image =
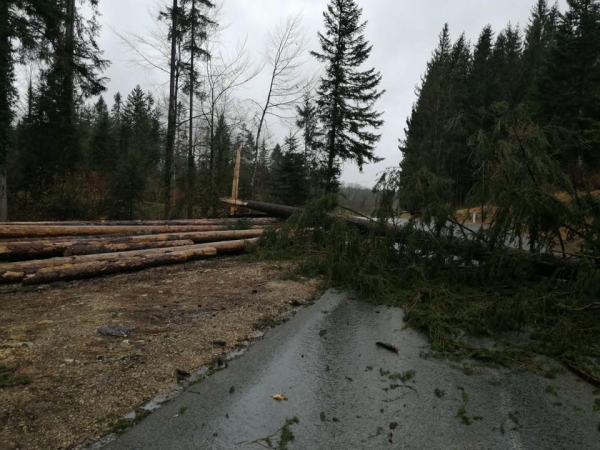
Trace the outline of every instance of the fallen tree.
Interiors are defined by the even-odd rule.
[[[481,263],[487,260],[492,256],[496,257],[494,250],[487,247],[484,241],[477,241],[469,239],[468,233],[477,234],[458,223],[449,223],[444,232],[437,235],[432,230],[428,230],[424,227],[418,228],[412,227],[409,232],[405,227],[396,225],[390,222],[382,223],[378,221],[329,213],[328,216],[342,221],[364,232],[389,233],[400,243],[407,237],[420,239],[425,246],[434,247],[441,246],[447,249],[461,249],[456,253],[463,253],[462,249],[467,248],[470,259],[469,263],[476,262]],[[526,251],[513,248],[505,248],[504,253],[510,257],[517,257],[526,256],[536,272],[543,276],[554,276],[562,278],[570,278],[576,276],[580,266],[579,258],[568,259],[557,257],[555,253],[547,252],[533,254]],[[242,207],[262,212],[279,218],[286,219],[303,210],[303,208],[261,202],[226,199],[221,199],[222,203],[228,205]],[[428,257],[425,253],[422,257]]]
[[[174,247],[184,245],[255,238],[262,235],[263,229],[217,231],[174,233],[150,235],[130,236],[119,238],[108,236],[100,238],[94,237],[71,238],[28,240],[0,242],[0,260],[9,260],[13,261],[37,259],[62,256],[93,254],[167,247]]]
[[[231,206],[243,207],[268,214],[278,218],[287,219],[296,213],[303,210],[302,208],[276,204],[262,202],[226,199],[225,198],[220,200],[223,204]],[[329,215],[344,221],[364,231],[373,231],[378,227],[377,222],[371,220],[355,217],[351,217],[333,213],[330,213]],[[401,230],[391,224],[388,224],[389,229],[400,234]]]
[[[247,245],[255,243],[257,239],[253,239],[229,241],[169,248],[156,249],[111,253],[95,255],[88,255],[54,258],[40,260],[0,264],[0,283],[19,283],[32,284],[87,277],[99,276],[110,273],[116,273],[142,269],[147,267],[184,262],[211,256],[238,253],[243,252]]]

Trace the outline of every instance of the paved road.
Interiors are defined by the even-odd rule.
[[[427,357],[428,345],[420,334],[403,328],[403,312],[399,309],[379,308],[357,301],[342,293],[330,291],[314,305],[301,311],[289,322],[271,331],[244,356],[231,362],[228,369],[191,388],[107,447],[111,450],[260,449],[260,445],[247,443],[277,432],[288,418],[297,417],[300,422],[290,427],[296,438],[288,449],[457,449],[523,449],[547,450],[600,449],[600,414],[593,413],[593,388],[568,373],[551,380],[530,374],[483,368],[481,373],[467,376],[458,365]],[[380,371],[395,373],[414,371],[414,378],[406,381],[392,380]],[[390,342],[399,347],[400,355],[376,347],[376,341]],[[464,403],[464,416],[474,421],[468,426],[456,415]],[[279,403],[269,397],[279,392],[290,399]],[[555,395],[546,391],[549,385],[555,386]],[[277,433],[272,440],[277,445]]]

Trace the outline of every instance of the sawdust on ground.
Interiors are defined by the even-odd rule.
[[[0,449],[67,449],[108,433],[111,422],[148,401],[175,381],[177,369],[190,372],[202,366],[248,337],[257,321],[278,315],[290,309],[292,302],[304,302],[317,292],[315,281],[292,281],[285,276],[288,271],[268,263],[249,262],[239,258],[226,258],[153,269],[133,274],[119,275],[93,280],[30,288],[6,286],[0,288],[0,363],[32,378],[31,385],[0,388]],[[126,327],[135,330],[127,338],[101,336],[96,330],[107,326]],[[228,345],[224,348],[213,345],[214,340],[225,341]]]

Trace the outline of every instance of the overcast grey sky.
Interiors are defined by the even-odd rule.
[[[439,34],[445,22],[449,23],[453,39],[464,31],[469,39],[475,42],[482,28],[489,22],[496,32],[505,27],[509,21],[524,28],[535,0],[357,0],[364,10],[364,19],[368,21],[366,36],[374,47],[368,64],[377,68],[383,75],[383,87],[387,92],[378,104],[378,109],[384,112],[385,125],[381,130],[382,138],[377,150],[377,155],[386,159],[382,163],[365,166],[362,175],[355,166],[346,165],[342,177],[343,181],[360,183],[371,188],[381,170],[399,164],[401,157],[398,147],[398,139],[403,137],[405,124],[415,98],[415,88],[437,43]],[[322,14],[329,0],[223,0],[222,21],[229,25],[223,35],[223,45],[235,46],[236,42],[245,40],[256,61],[260,60],[266,33],[277,22],[292,14],[301,13],[310,41],[310,49],[317,49],[317,31],[323,28]],[[112,65],[106,74],[111,80],[106,97],[111,97],[117,90],[126,96],[137,83],[146,89],[154,89],[165,80],[164,74],[143,71],[130,63],[131,58],[111,28],[120,33],[134,32],[142,35],[154,25],[150,13],[156,0],[100,0],[100,9],[103,28],[100,44]],[[265,73],[237,94],[241,98],[263,99],[268,81]],[[271,128],[282,138],[286,129],[272,120]],[[319,70],[319,65],[308,57],[307,70]],[[567,0],[558,0],[562,11]]]

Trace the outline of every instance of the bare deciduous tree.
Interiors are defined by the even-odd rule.
[[[270,81],[265,102],[260,108],[254,151],[254,165],[251,186],[251,195],[253,195],[259,161],[259,147],[261,135],[268,114],[283,119],[288,119],[284,115],[286,110],[293,110],[302,99],[305,88],[312,80],[306,80],[302,69],[306,61],[304,58],[307,48],[306,32],[301,25],[300,15],[291,17],[277,25],[267,38],[264,56],[266,66],[271,68]]]

